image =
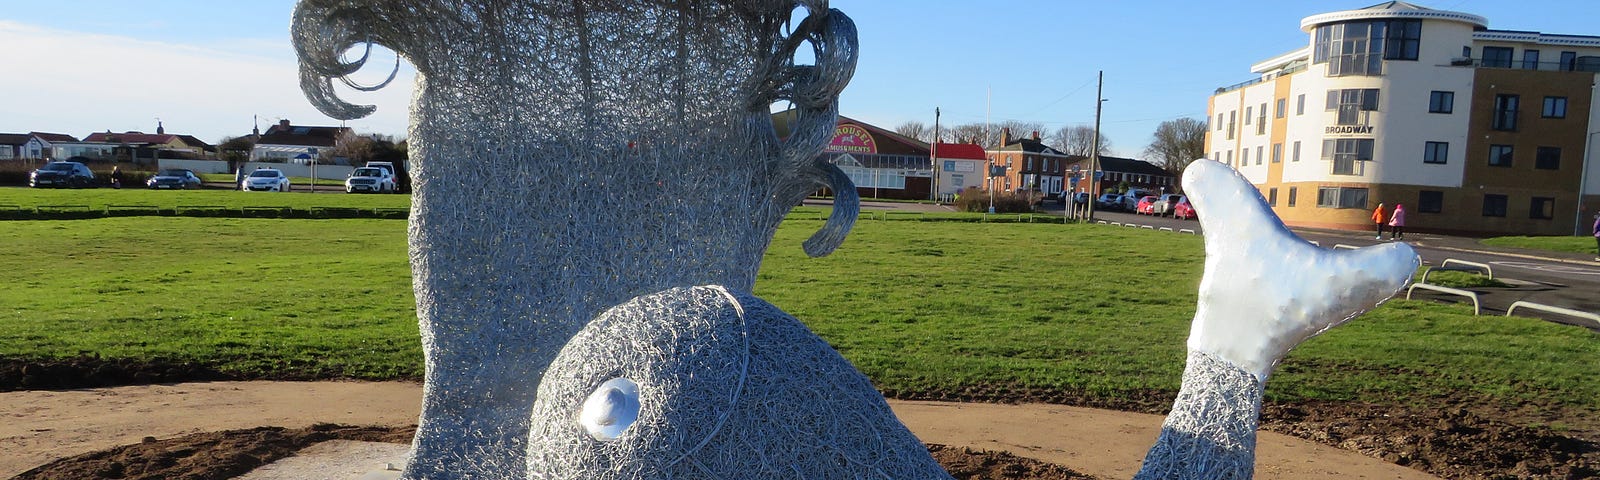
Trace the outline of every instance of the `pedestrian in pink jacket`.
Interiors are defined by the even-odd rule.
[[[1399,239],[1403,238],[1403,229],[1405,225],[1405,212],[1403,204],[1397,204],[1392,212],[1389,224],[1391,228],[1391,239]]]
[[[1597,212],[1595,216],[1595,222],[1593,228],[1593,232],[1597,242],[1597,256],[1595,260],[1600,262],[1600,212]]]

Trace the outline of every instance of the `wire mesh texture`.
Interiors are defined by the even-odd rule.
[[[835,130],[838,94],[853,74],[857,56],[855,26],[822,0],[303,0],[295,8],[291,36],[300,60],[301,88],[316,108],[338,119],[358,118],[374,109],[340,100],[334,85],[360,69],[370,56],[344,59],[346,50],[360,54],[368,43],[388,46],[418,70],[408,135],[414,191],[409,230],[411,263],[427,369],[414,459],[405,469],[404,478],[489,478],[523,470],[530,409],[543,371],[569,337],[603,310],[640,295],[677,287],[717,283],[748,291],[777,226],[790,209],[822,185],[843,194],[824,229],[803,245],[808,255],[823,255],[841,243],[858,212],[849,178],[817,157]],[[799,116],[788,139],[777,138],[769,111],[787,101]],[[812,65],[796,64],[795,51],[809,46]]]
[[[1168,479],[1179,480],[1195,479],[1234,480],[1253,478],[1256,437],[1264,385],[1255,375],[1235,365],[1200,352],[1190,351],[1180,392],[1163,424],[1160,436],[1145,458],[1141,468],[1134,478],[1140,480]]]
[[[627,480],[649,478],[950,479],[918,439],[899,422],[872,383],[804,325],[774,306],[751,295],[714,286],[671,289],[635,299],[608,311],[577,334],[550,367],[533,409],[527,470],[531,479]],[[620,378],[638,384],[637,419],[613,439],[596,438],[578,422],[593,391]]]

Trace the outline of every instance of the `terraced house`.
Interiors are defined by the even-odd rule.
[[[1254,80],[1217,90],[1208,103],[1212,124],[1206,142],[1210,158],[1233,166],[1260,189],[1279,216],[1291,225],[1356,229],[1367,228],[1371,211],[1379,203],[1407,205],[1409,229],[1462,233],[1570,234],[1588,227],[1600,202],[1600,161],[1594,151],[1600,142],[1600,81],[1600,37],[1491,29],[1487,18],[1467,13],[1436,10],[1396,0],[1365,8],[1312,15],[1299,22],[1309,41],[1304,46],[1253,65]]]

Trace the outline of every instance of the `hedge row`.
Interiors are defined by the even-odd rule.
[[[191,206],[163,207],[140,205],[111,205],[104,208],[91,208],[86,205],[43,205],[35,207],[27,207],[0,205],[0,220],[65,220],[136,216],[170,216],[238,218],[327,219],[406,219],[409,215],[409,208],[399,208],[312,207],[308,208],[276,207],[247,207]]]

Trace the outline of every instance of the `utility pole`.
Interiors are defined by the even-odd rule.
[[[1103,70],[1098,72],[1097,83],[1096,108],[1095,118],[1094,135],[1092,143],[1090,177],[1089,186],[1090,202],[1088,202],[1088,222],[1094,222],[1094,201],[1098,199],[1099,195],[1098,183],[1101,175],[1099,163],[1100,129],[1102,105],[1105,100],[1103,96]]]
[[[932,186],[930,194],[935,204],[939,203],[940,196],[939,189],[939,185],[941,177],[939,158],[937,152],[940,141],[940,108],[936,106],[935,127],[935,135],[932,142],[931,155],[931,160],[933,173]]]

